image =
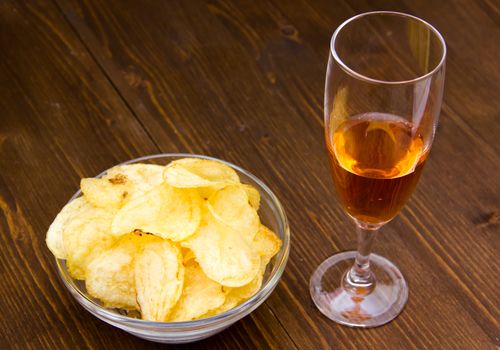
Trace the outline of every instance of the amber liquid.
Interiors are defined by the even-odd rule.
[[[348,213],[356,219],[366,223],[377,224],[389,221],[398,213],[412,193],[419,179],[426,157],[423,151],[423,139],[418,135],[412,135],[411,123],[399,117],[393,115],[380,113],[369,113],[353,117],[346,121],[337,128],[332,138],[327,142],[334,183],[342,204]]]

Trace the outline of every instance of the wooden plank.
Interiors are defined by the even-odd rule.
[[[125,349],[160,348],[160,346],[141,340],[107,325],[89,314],[74,301],[57,276],[53,257],[45,245],[45,233],[52,219],[77,188],[80,177],[94,175],[119,162],[145,154],[158,153],[158,149],[140,123],[134,116],[55,6],[51,3],[3,1],[0,5],[0,45],[3,49],[0,61],[0,161],[0,272],[2,279],[0,286],[2,316],[0,320],[0,348],[66,349],[77,348],[121,348]],[[268,307],[264,305],[254,313],[226,331],[206,342],[198,343],[194,348],[244,349],[248,343],[255,348],[294,348],[293,344]],[[163,133],[162,144],[172,150],[182,149],[181,142],[174,132]]]
[[[481,178],[484,185],[494,189],[498,188],[498,180],[487,175],[498,171],[498,157],[491,147],[481,148],[485,161],[478,157],[480,141],[474,137],[477,131],[459,123],[459,118],[444,118],[432,160],[414,199],[402,216],[386,228],[376,249],[391,258],[402,268],[413,289],[410,301],[403,315],[389,326],[362,332],[338,326],[322,317],[310,301],[307,284],[313,269],[332,252],[355,247],[352,227],[330,194],[330,183],[322,137],[322,94],[328,42],[311,39],[316,33],[326,31],[321,21],[303,19],[316,11],[303,2],[287,2],[286,6],[274,6],[268,3],[210,1],[128,4],[124,12],[122,2],[76,2],[57,0],[58,4],[95,56],[162,150],[169,146],[162,139],[173,126],[184,139],[184,147],[239,163],[264,179],[284,202],[289,214],[294,235],[291,259],[283,280],[267,303],[300,348],[357,348],[380,347],[411,348],[494,348],[496,327],[490,306],[496,303],[478,295],[472,282],[479,282],[481,261],[495,257],[491,243],[493,236],[472,239],[463,232],[472,228],[471,223],[457,218],[465,207],[473,215],[483,215],[486,208],[495,204],[493,195],[486,204],[474,184]],[[352,9],[344,6],[317,13],[315,17],[327,17],[337,25],[351,14]],[[473,250],[465,271],[454,271],[452,261],[457,261],[454,255],[467,244]],[[416,227],[413,214],[422,202],[435,213],[433,217]],[[463,163],[450,162],[450,151],[462,151],[471,171],[464,174]],[[448,255],[435,244],[442,234],[446,239],[455,236]],[[460,173],[471,188],[462,188],[449,177]],[[435,227],[434,219],[445,215],[446,232],[441,232],[443,226]],[[482,281],[485,295],[494,295],[496,288]],[[445,211],[450,202],[459,202],[456,214]],[[475,275],[463,283],[459,283],[471,270]],[[127,74],[136,77],[128,80],[138,83],[127,83]],[[305,40],[302,30],[310,34]],[[490,232],[495,228],[483,227]],[[436,191],[446,195],[436,196]]]

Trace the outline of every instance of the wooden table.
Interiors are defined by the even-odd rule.
[[[107,325],[84,311],[70,296],[56,274],[54,260],[44,241],[48,225],[77,187],[81,177],[92,176],[117,163],[142,155],[166,152],[187,152],[211,155],[240,165],[263,179],[285,204],[292,228],[292,252],[285,274],[272,296],[258,310],[219,335],[190,346],[195,349],[270,349],[494,349],[500,346],[499,305],[500,128],[499,3],[494,1],[351,1],[197,1],[7,1],[0,2],[0,306],[0,348],[68,349],[81,348],[161,348]],[[446,93],[436,143],[417,190],[403,212],[382,231],[374,251],[391,258],[404,273],[411,289],[409,301],[402,315],[386,326],[368,330],[349,329],[329,321],[315,308],[308,294],[308,279],[317,265],[331,254],[355,247],[355,235],[333,192],[324,146],[322,124],[324,77],[331,33],[342,21],[355,14],[376,9],[389,9],[412,13],[433,23],[443,34],[448,44]]]

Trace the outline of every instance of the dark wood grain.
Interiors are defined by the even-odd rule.
[[[56,0],[52,2],[22,4],[8,1],[0,3],[0,107],[0,226],[2,230],[0,249],[1,292],[0,347],[22,348],[112,348],[138,348],[153,346],[97,321],[83,311],[63,289],[44,243],[45,229],[76,187],[80,177],[94,174],[122,160],[149,153],[183,151],[212,155],[237,163],[263,179],[285,204],[292,228],[292,250],[288,267],[275,292],[261,308],[223,333],[190,346],[195,348],[406,349],[493,349],[500,346],[498,253],[500,172],[498,134],[500,77],[498,37],[500,20],[498,6],[494,2],[368,1],[155,1],[86,1]],[[385,8],[412,13],[430,21],[444,34],[449,47],[445,101],[436,143],[418,189],[400,216],[384,228],[375,250],[398,264],[410,285],[410,299],[402,315],[385,327],[360,331],[336,325],[322,316],[309,298],[308,278],[319,263],[334,252],[355,248],[353,229],[332,193],[322,132],[323,85],[330,34],[344,20],[356,13]]]

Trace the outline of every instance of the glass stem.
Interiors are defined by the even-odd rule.
[[[357,222],[358,246],[355,261],[351,269],[346,272],[343,279],[343,287],[347,290],[356,295],[366,295],[371,293],[375,287],[375,277],[370,268],[370,261],[369,259],[375,237],[381,225],[373,226]]]

